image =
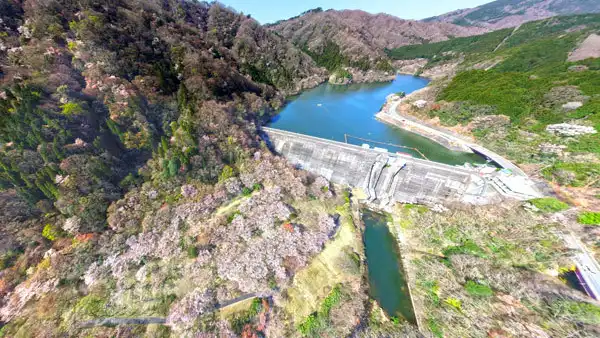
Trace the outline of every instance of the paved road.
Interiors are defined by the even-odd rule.
[[[600,266],[594,257],[592,253],[589,252],[585,246],[576,236],[571,233],[561,234],[564,241],[569,248],[576,251],[576,253],[573,257],[573,259],[576,264],[578,275],[578,277],[583,279],[585,289],[590,296],[596,299],[600,299]]]
[[[431,126],[414,118],[402,115],[397,111],[397,107],[403,101],[399,100],[390,105],[387,115],[399,123],[395,124],[402,129],[402,123],[408,124],[417,129],[420,129],[427,133],[439,136],[447,140],[452,143],[458,144],[488,158],[499,165],[503,168],[511,170],[515,174],[522,176],[527,176],[520,168],[500,155],[486,148],[468,141],[454,133]]]
[[[85,321],[79,324],[79,328],[89,328],[101,326],[137,325],[159,324],[168,325],[165,317],[150,317],[128,318],[121,318],[111,317],[109,318],[103,318]],[[219,310],[249,299],[259,297],[268,297],[272,296],[272,293],[265,293],[261,294],[257,293],[249,293],[219,304],[215,307],[215,311]]]
[[[521,25],[520,25],[516,27],[515,28],[511,33],[511,34],[504,38],[496,47],[493,51],[494,52],[495,52],[509,40],[521,27]]]

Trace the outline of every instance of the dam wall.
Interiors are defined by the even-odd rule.
[[[363,189],[369,201],[384,206],[397,202],[406,203],[423,203],[427,204],[454,201],[481,204],[493,203],[503,199],[503,194],[485,179],[481,177],[476,169],[453,166],[414,158],[402,154],[390,153],[383,149],[363,147],[270,128],[263,128],[263,138],[273,151],[283,156],[296,167],[324,177],[335,183]]]

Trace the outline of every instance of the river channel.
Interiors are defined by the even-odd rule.
[[[362,218],[365,225],[364,235],[365,251],[368,266],[369,286],[369,292],[372,298],[376,300],[384,311],[390,316],[406,320],[414,324],[416,321],[404,270],[402,266],[400,253],[398,247],[395,237],[390,233],[385,216],[366,209],[364,208]]]

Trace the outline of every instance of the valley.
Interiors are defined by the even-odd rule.
[[[411,20],[361,10],[316,8],[267,25],[220,2],[137,0],[132,1],[0,0],[0,337],[534,337],[598,336],[600,329],[596,259],[600,258],[600,160],[598,156],[600,81],[600,10],[594,0],[501,0],[427,19]],[[260,3],[255,12],[278,10]],[[430,4],[414,4],[433,14]]]

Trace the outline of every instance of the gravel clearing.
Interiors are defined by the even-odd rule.
[[[569,55],[568,60],[571,62],[584,60],[590,58],[596,58],[600,57],[600,35],[595,34],[591,34]]]

